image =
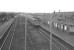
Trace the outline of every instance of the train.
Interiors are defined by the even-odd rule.
[[[28,17],[28,23],[29,21],[32,25],[36,26],[40,26],[41,20],[40,18],[36,17]]]

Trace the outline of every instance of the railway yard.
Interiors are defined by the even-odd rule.
[[[31,21],[34,19],[29,20],[31,19],[27,19],[31,16],[34,16],[32,15],[16,15],[16,17],[12,18],[0,26],[0,50],[74,50],[74,45],[73,47],[74,41],[73,43],[74,40],[73,39],[74,37],[73,36],[71,37],[72,36],[68,37],[69,35],[68,36],[64,34],[63,36],[61,33],[61,31],[60,31],[57,33],[56,34],[57,30],[53,30],[53,32],[49,24],[44,25],[42,20],[42,22],[40,22],[40,25],[37,25],[36,21]],[[72,37],[72,41],[71,39]]]

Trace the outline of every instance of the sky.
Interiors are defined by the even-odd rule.
[[[74,6],[74,1],[72,0],[0,0],[0,12],[20,12],[33,13],[51,13],[55,11],[55,12],[59,12],[59,10],[62,12],[66,11],[64,12],[73,11],[74,11],[74,7],[73,4]]]

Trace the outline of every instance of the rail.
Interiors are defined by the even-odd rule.
[[[1,48],[6,39],[11,28],[13,24],[13,21],[10,26],[8,28],[3,34],[3,35],[0,40],[0,48]]]
[[[56,35],[52,34],[52,40],[56,42],[64,48],[66,49],[64,50],[68,50],[73,49],[74,50],[74,47],[64,41],[58,37]],[[41,26],[40,27],[43,31],[44,32],[48,32],[44,35],[50,36],[49,35],[52,33]],[[49,38],[50,37],[48,37],[48,38]]]
[[[74,50],[74,47],[73,47],[69,44],[64,41],[58,37],[56,35],[52,34],[52,40],[53,40],[59,44],[59,45],[63,47],[58,48],[63,50],[64,47],[64,50]],[[40,25],[38,26],[40,29],[40,31],[45,35],[43,36],[48,36],[46,37],[49,41],[50,38],[49,36],[51,33],[49,29],[49,31],[44,28]],[[30,22],[33,26],[37,26],[36,25],[32,23],[29,21],[29,24]]]

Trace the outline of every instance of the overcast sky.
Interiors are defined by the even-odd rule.
[[[60,9],[60,11],[74,11],[74,1],[72,0],[0,0],[0,11],[14,12],[23,12],[36,13],[46,13],[53,12],[55,10],[57,13]]]

